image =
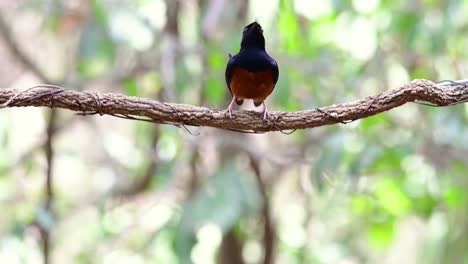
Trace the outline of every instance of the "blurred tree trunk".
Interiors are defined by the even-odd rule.
[[[240,240],[236,236],[232,229],[224,235],[219,251],[218,258],[218,263],[227,264],[243,264],[244,262],[242,255],[242,244]]]

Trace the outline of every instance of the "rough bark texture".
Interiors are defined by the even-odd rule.
[[[5,88],[0,90],[0,108],[9,107],[23,107],[30,106],[68,109],[77,112],[125,117],[129,116],[138,117],[145,117],[155,123],[195,126],[203,126],[235,130],[261,132],[310,128],[358,119],[374,115],[402,105],[408,102],[423,101],[439,106],[453,105],[468,101],[468,85],[464,84],[442,86],[427,80],[417,79],[399,88],[383,92],[375,96],[370,96],[357,101],[329,106],[318,109],[285,112],[279,111],[271,112],[269,120],[263,120],[259,112],[251,111],[234,111],[232,120],[223,109],[214,109],[181,104],[170,103],[144,98],[132,97],[119,94],[108,93],[82,92],[58,88],[51,85],[39,86],[20,92],[14,89]]]

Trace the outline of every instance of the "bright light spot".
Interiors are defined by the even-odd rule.
[[[132,224],[132,221],[130,215],[131,213],[125,208],[121,207],[110,211],[105,214],[103,223],[106,228],[111,232],[116,233],[122,232],[122,230],[126,228]]]
[[[392,22],[392,18],[393,16],[391,12],[387,10],[381,10],[383,11],[379,11],[379,15],[378,16],[374,16],[370,19],[372,19],[372,24],[376,26],[378,30],[388,30]]]
[[[446,235],[448,231],[448,225],[447,220],[445,214],[438,212],[433,214],[430,218],[428,222],[428,229],[427,227],[428,232],[427,232],[429,237],[434,241],[442,241]]]
[[[329,244],[321,246],[321,250],[317,251],[320,264],[321,263],[340,263],[340,259],[342,258],[342,251],[343,251],[338,245],[334,244]]]
[[[152,231],[160,229],[171,217],[173,213],[172,209],[169,205],[162,203],[157,205],[156,205],[147,211],[144,211],[144,216],[139,218],[140,222],[140,223],[143,227],[145,229],[149,231]]]
[[[198,263],[202,264],[209,263],[216,263],[215,259],[216,255],[216,251],[221,243],[222,239],[222,232],[220,228],[216,225],[211,223],[207,223],[200,228],[196,234],[198,242],[193,248],[191,254],[191,258],[194,263]]]
[[[311,20],[327,14],[331,13],[332,9],[331,1],[329,0],[314,1],[306,0],[295,0],[294,4],[294,8],[297,13],[301,14]]]
[[[108,57],[103,54],[98,54],[98,55],[88,58],[85,59],[86,67],[84,70],[86,75],[93,76],[98,75],[103,73],[108,70],[111,66]]]
[[[141,154],[129,140],[129,138],[123,136],[113,132],[109,132],[107,136],[104,139],[104,145],[109,155],[123,164],[130,167],[135,166],[141,163],[142,158]]]
[[[413,120],[417,120],[419,117],[419,112],[418,108],[414,107],[411,107],[406,105],[406,106],[399,107],[398,109],[393,109],[395,110],[388,114],[393,118],[398,119],[398,122],[402,124],[413,125],[411,126],[415,125]],[[395,135],[388,135],[387,137],[391,143],[392,141],[393,143],[392,139],[398,141],[395,143],[402,142],[403,142],[403,140],[408,138],[408,136],[411,136],[411,131],[404,131],[404,129],[401,129],[397,128],[394,132]]]
[[[439,29],[444,22],[444,15],[440,12],[442,11],[436,10],[438,11],[434,11],[427,13],[424,17],[424,25],[425,25],[430,29],[434,30],[434,31]]]
[[[201,59],[199,56],[191,55],[187,54],[184,59],[184,64],[185,64],[187,68],[192,74],[197,75],[202,73],[203,66],[201,65],[203,64]]]
[[[257,241],[250,241],[246,242],[243,248],[242,253],[243,259],[248,263],[260,263],[260,262],[262,255],[262,248],[259,242]]]
[[[434,67],[439,76],[444,76],[444,79],[448,80],[452,80],[456,79],[457,74],[458,74],[454,68],[449,65],[452,63],[448,56],[434,56],[432,64]],[[459,68],[463,71],[466,71],[468,64],[467,62],[466,64],[459,65],[464,68]]]
[[[55,166],[54,170],[58,172],[66,172],[66,176],[62,177],[56,177],[55,182],[56,187],[61,191],[59,192],[66,194],[70,199],[74,199],[89,194],[90,190],[89,186],[90,182],[83,177],[89,176],[89,172],[82,161],[79,157],[68,155],[56,155],[55,160],[56,158]],[[81,188],[77,188],[78,185]]]
[[[208,224],[204,224],[201,228],[200,227],[196,235],[199,242],[208,244],[213,247],[217,247],[221,244],[222,236],[222,232],[219,226],[215,224],[211,223],[206,223]]]
[[[437,194],[440,190],[437,180],[436,176],[436,172],[434,168],[425,161],[422,156],[417,155],[413,155],[407,157],[403,160],[401,165],[406,174],[407,174],[405,184],[409,185],[408,186],[407,190],[415,195],[420,195],[425,193],[425,191],[429,191],[434,194]]]
[[[3,240],[1,244],[0,251],[0,262],[3,263],[20,264],[21,262],[21,258],[18,254],[18,251],[21,247],[20,242],[16,239],[1,239]]]
[[[257,20],[262,26],[264,30],[268,30],[268,26],[273,22],[274,22],[275,18],[278,8],[279,0],[250,0],[249,3],[249,10],[250,14],[249,15],[250,21]]]
[[[157,153],[159,158],[164,161],[168,161],[174,159],[174,158],[177,153],[177,142],[175,138],[171,136],[163,135],[160,139],[157,146]]]
[[[199,16],[198,12],[199,10],[196,1],[184,1],[184,6],[182,14],[184,19],[181,19],[179,23],[180,35],[181,42],[189,46],[199,45],[199,41],[200,35],[198,31],[199,22],[198,18]],[[173,42],[170,46],[175,46]]]
[[[298,226],[291,226],[289,227],[285,227],[281,229],[280,236],[281,238],[288,246],[296,248],[302,247],[305,244],[306,240],[306,232],[302,227]]]
[[[149,28],[143,23],[143,21],[136,16],[126,11],[119,11],[111,14],[110,19],[110,29],[113,36],[117,39],[123,41],[127,43],[131,46],[138,50],[143,50],[147,49],[152,45],[153,41],[153,34]]]
[[[335,40],[336,45],[342,49],[349,52],[354,58],[361,60],[369,60],[374,54],[377,48],[377,42],[376,31],[374,27],[368,19],[361,17],[354,20],[345,14],[338,18]]]
[[[143,257],[123,250],[117,250],[105,256],[104,259],[103,263],[106,264],[144,264],[145,262]]]
[[[377,78],[369,77],[371,78],[367,78],[363,81],[362,86],[361,92],[365,97],[365,95],[378,93],[380,84],[380,80],[376,79]]]
[[[191,252],[191,256],[190,256],[193,263],[198,264],[206,263],[208,264],[215,263],[213,257],[210,253],[209,249],[205,248],[202,244],[198,243],[199,244],[194,245]]]
[[[163,27],[166,23],[166,7],[167,9],[165,2],[161,0],[156,0],[152,1],[141,1],[142,4],[139,8],[139,12],[144,18],[147,21],[154,27],[157,29],[162,29]]]
[[[409,75],[406,69],[399,63],[393,63],[388,67],[387,78],[389,83],[389,87],[398,87],[398,86],[403,84],[409,82]]]
[[[361,13],[370,13],[376,9],[379,6],[380,2],[379,0],[353,0],[352,2],[353,6],[356,10],[357,11]]]
[[[41,253],[38,249],[38,245],[34,241],[22,240],[15,237],[3,236],[0,240],[0,263],[16,264],[25,263],[38,264],[42,263],[41,260]]]
[[[109,168],[107,167],[105,168],[101,168],[95,171],[95,173],[93,177],[92,178],[93,184],[96,190],[100,192],[106,192],[110,190],[115,183],[115,175],[113,171]]]
[[[306,241],[306,231],[303,225],[305,218],[305,209],[297,205],[290,205],[285,208],[282,216],[280,228],[279,233],[280,239],[286,244],[291,247],[300,247],[304,245]]]
[[[0,179],[0,202],[4,202],[3,201],[8,199],[11,194],[12,190],[11,185],[4,177],[1,181]]]
[[[4,157],[13,160],[17,158],[23,153],[29,149],[45,136],[42,134],[45,126],[44,118],[44,114],[36,108],[24,108],[20,111],[16,111],[5,118],[2,118],[1,122],[6,124],[9,130],[6,150],[8,155]]]
[[[395,129],[392,133],[385,136],[385,140],[381,143],[387,147],[393,147],[398,145],[402,142],[406,142],[412,137],[412,133],[406,129]],[[416,116],[416,110],[413,108],[403,106],[396,109],[390,113],[391,116],[399,119],[404,124],[407,120],[414,121]]]
[[[362,140],[355,135],[357,134],[353,134],[350,138],[350,139],[345,141],[344,146],[344,147],[347,152],[355,154],[359,153],[363,150],[365,145],[363,140]]]

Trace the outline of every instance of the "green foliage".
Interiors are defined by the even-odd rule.
[[[200,227],[205,224],[214,224],[219,227],[223,233],[229,231],[234,225],[238,221],[243,217],[250,215],[259,209],[260,203],[259,195],[254,184],[246,177],[250,174],[242,170],[233,164],[229,164],[214,175],[208,178],[206,182],[199,189],[192,199],[188,201],[184,207],[178,231],[175,242],[178,254],[182,259],[189,260],[191,250],[196,241],[195,234]]]
[[[138,86],[136,80],[133,78],[129,78],[123,81],[123,86],[124,86],[126,90],[126,94],[130,96],[138,96]]]
[[[79,71],[86,77],[91,78],[104,74],[112,64],[114,55],[114,46],[105,26],[100,23],[96,23],[96,21],[90,21],[85,27],[80,43],[80,61],[78,67]]]

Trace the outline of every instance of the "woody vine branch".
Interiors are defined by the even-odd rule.
[[[352,102],[339,104],[307,110],[293,111],[288,112],[278,111],[271,112],[269,120],[263,120],[258,112],[252,111],[234,111],[231,119],[224,109],[217,109],[181,104],[171,103],[145,98],[134,97],[111,93],[99,93],[87,91],[80,92],[66,89],[52,85],[39,85],[21,92],[15,89],[5,88],[0,90],[0,108],[13,107],[44,107],[66,109],[77,112],[83,115],[93,114],[108,115],[130,119],[143,120],[155,123],[170,124],[180,126],[202,126],[250,132],[260,132],[280,131],[311,128],[356,120],[381,113],[409,102],[424,102],[436,106],[448,106],[468,102],[468,84],[464,82],[448,82],[437,84],[431,81],[422,79],[416,79],[398,88],[390,90]]]

